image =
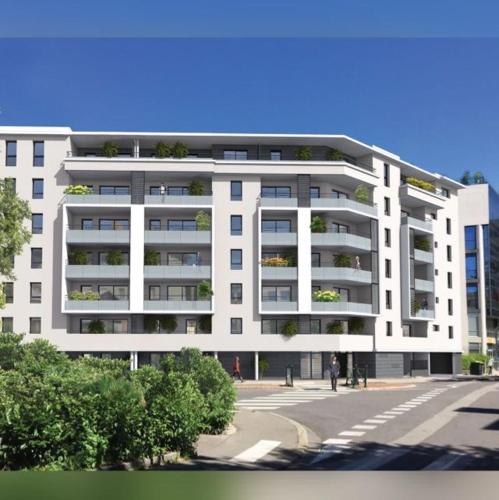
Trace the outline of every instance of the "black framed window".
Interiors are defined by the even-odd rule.
[[[446,230],[447,234],[451,235],[451,220],[450,218],[446,218]]]
[[[99,230],[129,230],[129,219],[99,219]]]
[[[392,323],[391,321],[387,321],[386,324],[386,336],[392,337]]]
[[[391,290],[387,290],[385,291],[386,297],[386,309],[392,309],[392,294]]]
[[[310,322],[310,334],[321,334],[321,320],[319,319],[311,319]]]
[[[242,235],[242,216],[240,215],[231,215],[230,221],[231,227],[231,235]]]
[[[435,324],[433,326],[433,331],[437,331],[436,332],[440,331],[440,329],[439,325]]]
[[[90,230],[94,229],[93,224],[93,219],[82,219],[81,222],[81,229],[84,230]]]
[[[1,320],[2,333],[11,333],[14,331],[13,326],[13,317],[2,317]]]
[[[237,160],[239,161],[248,159],[248,150],[224,150],[224,160]]]
[[[30,317],[29,329],[29,333],[32,334],[40,334],[41,332],[41,318],[39,317]]]
[[[311,257],[311,263],[312,267],[321,267],[321,254],[317,252],[312,252]]]
[[[32,179],[32,198],[35,199],[43,199],[44,195],[44,183],[43,179]]]
[[[149,220],[149,230],[153,231],[157,231],[161,230],[161,220],[156,219],[153,219]]]
[[[231,318],[230,320],[230,324],[231,334],[242,334],[242,318]]]
[[[445,198],[450,198],[450,192],[447,188],[443,188],[442,186],[441,191],[442,196],[447,197]]]
[[[189,195],[189,190],[187,186],[168,186],[167,189],[167,195],[170,196],[185,196]]]
[[[148,299],[151,300],[160,300],[160,286],[158,285],[150,285],[149,288],[149,292]]]
[[[3,291],[5,300],[5,303],[9,304],[13,303],[14,299],[14,286],[13,282],[6,282],[3,287]]]
[[[173,285],[175,286],[167,286],[167,300],[176,300],[197,301],[197,287],[190,285],[183,286],[179,286]]]
[[[384,185],[387,187],[391,186],[390,185],[390,168],[389,164],[385,163],[384,164]]]
[[[279,150],[272,150],[270,153],[270,157],[271,161],[280,161],[282,158],[282,152]]]
[[[452,247],[449,245],[447,245],[447,261],[452,261]]]
[[[128,195],[130,194],[130,190],[129,186],[100,186],[99,189],[99,194],[102,195]]]
[[[291,232],[291,220],[274,220],[264,219],[261,223],[262,227],[261,230],[265,233],[287,233]]]
[[[292,287],[287,285],[281,286],[269,286],[265,285],[267,286],[262,286],[262,302],[290,302],[292,295]]]
[[[391,259],[385,259],[385,277],[387,278],[391,278],[392,274],[391,261]]]
[[[101,300],[128,300],[129,296],[129,289],[128,285],[99,285],[98,290]]]
[[[38,167],[43,167],[44,165],[44,141],[34,141],[33,144],[33,166]]]
[[[468,250],[475,250],[477,247],[477,230],[476,226],[466,226],[465,229],[465,249]]]
[[[448,338],[453,340],[454,336],[453,326],[449,326],[448,329]]]
[[[310,187],[310,198],[312,199],[316,199],[320,198],[320,187]]]
[[[261,198],[291,198],[291,186],[261,186]]]
[[[391,247],[391,231],[389,228],[385,228],[384,231],[385,240],[384,240],[386,248],[387,247]]]
[[[447,275],[447,286],[448,288],[452,288],[453,286],[453,277],[451,272],[448,272]]]
[[[31,248],[31,268],[34,269],[38,269],[42,267],[42,261],[43,253],[42,248],[36,247],[38,248]]]
[[[390,198],[386,197],[384,197],[384,214],[387,216],[389,216],[391,212],[390,202]]]
[[[451,317],[453,314],[453,301],[452,299],[448,299],[448,313]]]
[[[31,283],[30,284],[30,303],[41,303],[42,287],[41,283],[37,282],[33,282]]]
[[[242,284],[240,283],[231,283],[231,304],[242,304]]]
[[[349,197],[347,193],[332,189],[331,196],[334,199],[348,199]]]
[[[468,310],[474,310],[472,311],[478,310],[479,306],[478,288],[478,284],[469,284],[466,286],[467,306]]]
[[[171,219],[167,221],[167,231],[197,231],[197,224],[195,219],[179,220],[175,220]]]
[[[167,266],[189,266],[200,265],[200,259],[198,253],[194,252],[169,252],[167,255]]]
[[[35,213],[33,214],[32,215],[32,234],[42,234],[43,232],[43,214]]]
[[[241,201],[242,199],[242,181],[231,181],[231,201]]]
[[[236,270],[241,270],[242,268],[242,250],[240,249],[231,249],[230,254],[230,261],[231,269]]]
[[[149,189],[149,194],[153,196],[158,196],[161,194],[160,187],[161,186],[150,186]]]
[[[6,141],[6,158],[5,162],[6,166],[16,166],[17,162],[17,141]]]

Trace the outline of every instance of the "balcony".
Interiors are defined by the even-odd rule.
[[[129,279],[129,265],[73,265],[67,264],[65,276],[68,279]]]
[[[283,208],[281,207],[290,208],[296,208],[298,205],[296,197],[269,197],[260,197],[260,207]]]
[[[130,234],[129,230],[110,230],[88,229],[83,230],[81,229],[68,229],[66,232],[66,242],[69,244],[108,244],[112,245],[116,244],[125,245],[129,245]]]
[[[211,277],[211,266],[203,265],[146,265],[144,268],[144,279],[191,279],[195,280],[208,279]]]
[[[430,309],[421,309],[416,312],[413,312],[412,315],[415,318],[420,319],[424,319],[433,320],[435,317],[435,311]]]
[[[327,232],[329,233],[312,233],[311,238],[312,246],[317,246],[338,247],[347,250],[360,251],[364,251],[366,252],[371,251],[371,238],[350,233]]]
[[[262,312],[295,312],[298,310],[298,306],[297,302],[293,301],[261,301],[261,308]]]
[[[182,312],[205,313],[211,313],[211,300],[171,300],[144,300],[144,310],[147,311]]]
[[[429,292],[433,292],[434,290],[434,282],[432,281],[420,279],[415,279],[414,282],[414,287],[416,291]]]
[[[363,284],[372,284],[372,275],[371,271],[362,270],[346,267],[312,267],[312,280],[317,281],[337,281],[346,284],[356,285]]]
[[[355,200],[344,198],[320,197],[320,198],[311,198],[311,207],[329,210],[340,211],[344,211],[356,213],[369,217],[377,217],[377,207],[372,204],[363,203]]]
[[[65,310],[72,312],[84,312],[97,311],[102,312],[127,311],[129,308],[129,303],[128,299],[106,300],[65,300]]]
[[[284,232],[261,232],[261,244],[269,246],[297,246],[297,233],[291,232],[286,233]]]
[[[147,205],[183,206],[211,206],[213,203],[213,199],[211,195],[145,195],[144,202]]]
[[[177,244],[182,245],[186,244],[193,245],[199,244],[203,245],[207,245],[211,244],[211,231],[188,231],[160,230],[145,230],[145,244]]]
[[[261,276],[262,280],[297,280],[297,267],[288,267],[284,266],[282,267],[262,266],[261,271]]]
[[[435,192],[433,192],[407,183],[400,186],[399,193],[401,204],[410,208],[426,207],[435,210],[444,208],[447,198]]]
[[[373,314],[372,308],[372,304],[365,303],[345,302],[320,302],[312,301],[312,312],[322,313],[320,312],[329,313],[334,313],[350,315],[354,314],[357,315],[369,315]]]
[[[431,220],[426,220],[414,217],[415,216],[403,216],[401,220],[401,225],[408,225],[420,230],[431,233],[433,232],[433,224]]]
[[[424,251],[422,250],[414,249],[414,261],[418,263],[432,264],[433,262],[433,253],[431,252]]]
[[[102,205],[131,204],[131,195],[107,195],[93,194],[83,195],[67,194],[64,199],[64,204],[95,204]]]

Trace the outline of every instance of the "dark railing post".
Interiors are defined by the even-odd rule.
[[[368,365],[365,365],[364,378],[364,388],[367,388],[367,383]]]

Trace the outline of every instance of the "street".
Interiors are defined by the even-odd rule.
[[[238,388],[237,410],[234,421],[235,428],[227,435],[207,437],[199,441],[198,457],[184,466],[207,469],[320,470],[499,470],[499,385],[498,381],[458,380],[447,379],[413,384],[409,381],[406,387],[377,390],[354,390],[339,385],[337,394],[331,391],[327,381],[291,388]]]

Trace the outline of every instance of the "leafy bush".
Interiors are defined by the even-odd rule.
[[[191,181],[188,187],[188,191],[189,195],[194,196],[201,196],[204,194],[205,188],[202,182],[198,180],[194,180],[192,181]]]
[[[210,315],[203,315],[199,317],[198,324],[201,331],[205,333],[211,333],[212,329],[212,316]]]
[[[260,377],[263,377],[266,371],[267,372],[268,371],[270,364],[269,366],[269,362],[265,357],[261,356],[260,355],[258,362],[258,368]]]
[[[471,362],[482,362],[486,367],[489,357],[489,356],[485,354],[473,353],[463,354],[461,358],[462,372],[466,372],[469,373],[470,367]]]
[[[64,192],[65,194],[76,195],[88,195],[93,193],[93,189],[91,187],[84,185],[70,185],[65,188]]]
[[[348,323],[348,326],[349,332],[354,333],[359,333],[363,331],[365,323],[364,318],[358,317],[351,317]]]
[[[157,316],[155,315],[145,315],[144,318],[144,330],[149,333],[158,333],[159,327],[159,320]]]
[[[171,146],[168,145],[161,142],[160,142],[156,144],[155,149],[155,156],[158,158],[166,158],[172,156],[172,150]]]
[[[186,145],[181,142],[177,142],[173,145],[172,150],[172,156],[175,158],[183,158],[187,157],[188,153],[188,149]]]
[[[168,333],[171,333],[175,331],[177,327],[177,320],[176,316],[171,314],[166,314],[168,315],[162,315],[158,318],[159,324],[162,329]]]
[[[146,249],[144,255],[144,264],[150,266],[159,265],[160,263],[160,254],[159,254],[155,251],[150,249]]]
[[[103,321],[99,319],[94,319],[96,320],[91,320],[88,325],[88,333],[98,334],[102,334],[105,333],[105,327]]]
[[[333,322],[329,322],[326,326],[326,330],[328,334],[342,334],[344,333],[344,329],[343,324],[341,321],[331,321]]]
[[[114,250],[108,252],[106,258],[106,263],[109,265],[122,265],[123,263],[123,256],[121,252],[122,251]]]
[[[199,210],[196,214],[195,218],[197,230],[204,231],[210,230],[211,228],[211,216],[203,210]]]
[[[298,148],[297,148],[295,152],[295,158],[300,161],[308,161],[312,159],[312,153],[310,147],[306,146],[302,146]]]
[[[334,256],[334,263],[335,267],[351,267],[352,263],[352,257],[348,255],[344,254],[338,254]]]
[[[90,291],[86,292],[82,292],[77,290],[73,290],[69,292],[69,300],[84,301],[92,300],[93,301],[100,300],[100,294],[97,292]]]
[[[318,216],[313,216],[315,217],[312,217],[310,226],[312,233],[325,233],[327,229],[326,223],[324,219],[322,217]]]
[[[202,280],[198,285],[197,292],[199,300],[200,299],[209,299],[212,295],[213,297],[213,291],[211,287],[211,283],[206,280]]]
[[[69,264],[72,265],[87,265],[88,263],[88,254],[84,250],[78,249],[74,249],[76,250],[71,251],[68,256]]]
[[[368,188],[364,185],[360,185],[358,186],[357,186],[354,192],[355,197],[358,202],[364,203],[368,203],[369,201],[369,192]]]
[[[405,178],[406,183],[427,191],[431,192],[435,192],[435,186],[433,183],[414,177],[410,176]]]
[[[118,154],[118,147],[115,143],[111,142],[105,142],[102,147],[102,152],[103,156],[108,157],[116,157]]]
[[[0,336],[0,370],[11,370],[15,368],[17,364],[22,358],[23,350],[21,344],[23,337],[23,335],[11,333],[2,333]]]
[[[416,314],[421,310],[422,306],[421,302],[417,299],[414,299],[412,302],[412,313],[415,314]]]
[[[414,242],[414,248],[420,250],[428,252],[431,250],[431,244],[428,238],[420,236],[421,237],[415,237]]]
[[[326,157],[328,161],[341,161],[345,158],[344,157],[343,153],[339,150],[334,148],[331,148],[327,153]]]
[[[280,257],[270,257],[266,258],[261,259],[261,265],[265,267],[287,267],[288,265],[288,261],[286,258]]]
[[[339,302],[341,297],[339,293],[333,290],[318,290],[313,293],[313,301],[318,302]]]
[[[280,331],[281,334],[286,337],[292,337],[298,334],[298,322],[293,320],[289,320],[282,324]]]

